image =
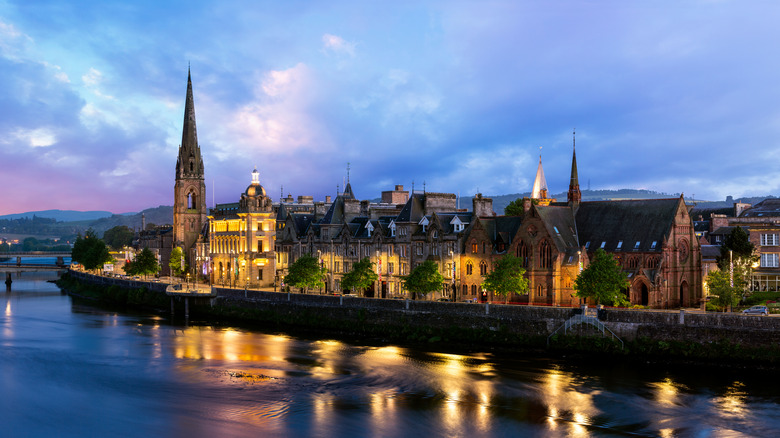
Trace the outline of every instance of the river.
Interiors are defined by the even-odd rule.
[[[0,320],[0,436],[24,437],[198,437],[299,436],[303,437],[576,436],[776,436],[780,426],[780,397],[776,374],[762,371],[691,367],[617,364],[484,353],[459,354],[323,338],[310,340],[285,334],[181,323],[157,315],[118,313],[74,302],[46,280],[56,277],[54,273],[26,273],[14,279],[11,292],[4,292]]]

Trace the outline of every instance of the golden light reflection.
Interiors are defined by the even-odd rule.
[[[658,403],[666,405],[679,405],[680,390],[683,386],[666,377],[663,381],[652,383],[649,385],[655,389],[654,396],[655,399]]]
[[[562,420],[569,422],[569,435],[574,436],[588,436],[588,427],[591,422],[591,418],[600,413],[593,401],[593,396],[599,394],[599,391],[592,391],[588,393],[581,392],[576,381],[571,373],[566,373],[557,369],[550,369],[542,379],[541,384],[542,397],[548,408],[548,421],[555,422]]]
[[[11,301],[9,300],[7,300],[6,304],[5,315],[7,316],[11,316],[12,314],[11,305]]]
[[[730,416],[740,416],[745,413],[747,393],[744,390],[744,384],[736,380],[727,390],[723,396],[716,399],[716,403],[723,412]]]
[[[211,360],[231,362],[246,362],[283,361],[287,354],[289,338],[284,336],[268,336],[260,346],[253,341],[254,337],[243,332],[233,329],[215,330],[209,327],[189,327],[178,332],[174,339],[174,357],[198,360]]]
[[[370,406],[373,429],[377,434],[381,431],[386,432],[398,424],[394,390],[385,390],[370,394]]]
[[[313,430],[333,430],[333,422],[335,418],[333,406],[334,396],[330,394],[317,393],[312,395],[313,423]]]

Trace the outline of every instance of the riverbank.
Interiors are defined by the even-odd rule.
[[[190,320],[213,325],[234,325],[275,330],[291,330],[364,342],[426,345],[463,351],[496,350],[511,352],[542,352],[549,355],[580,355],[607,360],[618,359],[701,364],[721,366],[778,367],[780,363],[779,331],[774,326],[780,323],[777,318],[747,317],[741,315],[672,313],[668,312],[610,310],[601,315],[605,326],[620,336],[623,343],[603,336],[590,326],[579,325],[575,334],[548,336],[572,316],[575,309],[370,299],[219,288],[217,298],[190,304]],[[163,284],[96,277],[81,273],[65,276],[59,283],[68,293],[114,307],[142,308],[163,314],[171,312],[171,298],[165,295]],[[182,298],[174,298],[176,308],[183,309]]]

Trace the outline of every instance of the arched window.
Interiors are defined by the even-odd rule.
[[[486,243],[484,240],[482,243],[482,253],[485,254],[486,254]]]
[[[478,245],[476,241],[477,240],[472,240],[471,248],[471,252],[475,254],[478,252]]]
[[[521,260],[522,267],[527,268],[528,266],[528,248],[522,239],[517,247],[517,255]]]
[[[538,297],[544,297],[545,295],[544,287],[540,284],[536,286],[537,296]]]
[[[539,264],[539,268],[550,268],[552,265],[552,254],[551,247],[548,240],[544,240],[540,246],[539,255],[540,255]]]
[[[473,265],[471,261],[467,261],[466,266],[466,275],[472,275],[473,273]]]
[[[655,269],[658,268],[659,262],[659,261],[658,257],[649,257],[647,261],[647,267],[651,269]]]
[[[463,295],[467,295],[469,291],[468,287],[469,286],[465,284],[463,285],[462,286],[462,291]]]
[[[476,295],[477,293],[477,285],[472,285],[471,288],[472,295]]]
[[[487,263],[485,261],[481,261],[480,264],[480,275],[485,276],[487,275],[488,271]]]
[[[638,266],[639,262],[639,258],[637,257],[630,257],[628,260],[628,267],[631,269],[636,269]]]

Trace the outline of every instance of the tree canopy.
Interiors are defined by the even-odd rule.
[[[107,245],[114,249],[119,249],[131,245],[135,234],[127,225],[119,225],[104,231],[103,238]]]
[[[378,279],[378,275],[374,270],[374,264],[367,257],[353,264],[352,270],[343,276],[341,284],[344,289],[355,290],[365,290],[372,286]]]
[[[623,290],[629,286],[626,274],[622,270],[619,264],[610,254],[606,253],[603,249],[599,248],[596,251],[593,259],[587,268],[580,272],[574,283],[574,288],[576,292],[575,296],[586,298],[593,298],[599,304],[604,304],[618,306],[629,304]]]
[[[513,255],[507,254],[496,262],[493,269],[485,278],[482,284],[485,289],[493,291],[500,296],[504,296],[507,301],[511,293],[524,294],[528,293],[529,284],[528,280],[524,277],[526,271],[522,266],[522,259]]]
[[[160,269],[160,267],[155,254],[149,248],[145,248],[136,256],[135,260],[125,264],[125,272],[129,275],[143,275],[156,274]]]
[[[723,244],[720,248],[720,256],[716,259],[721,270],[729,270],[730,258],[729,252],[732,251],[731,258],[732,261],[741,265],[746,263],[750,265],[757,260],[755,253],[755,245],[750,242],[747,232],[741,226],[735,226],[725,238]]]
[[[409,275],[402,277],[402,281],[405,288],[412,293],[415,299],[417,295],[424,296],[429,293],[434,292],[441,289],[444,278],[438,270],[437,264],[433,260],[428,260],[415,267]]]
[[[504,209],[504,214],[508,216],[524,216],[524,210],[523,201],[521,198],[517,198],[517,199],[510,202]]]
[[[287,285],[300,288],[304,292],[311,288],[315,288],[324,286],[324,280],[327,269],[320,266],[319,260],[311,255],[304,254],[292,263],[289,268],[288,273],[283,279]]]
[[[105,242],[97,237],[94,231],[90,229],[86,231],[84,236],[79,236],[74,243],[71,254],[72,260],[83,265],[85,269],[90,270],[101,268],[106,263],[113,261]]]
[[[714,270],[709,273],[706,279],[706,282],[709,289],[709,294],[714,297],[710,302],[720,309],[725,310],[739,303],[741,286],[737,285],[736,279],[734,285],[736,286],[732,287],[728,272],[718,270]]]
[[[173,276],[181,276],[187,269],[186,263],[185,263],[183,251],[180,247],[174,247],[171,252],[169,259],[169,267]]]

